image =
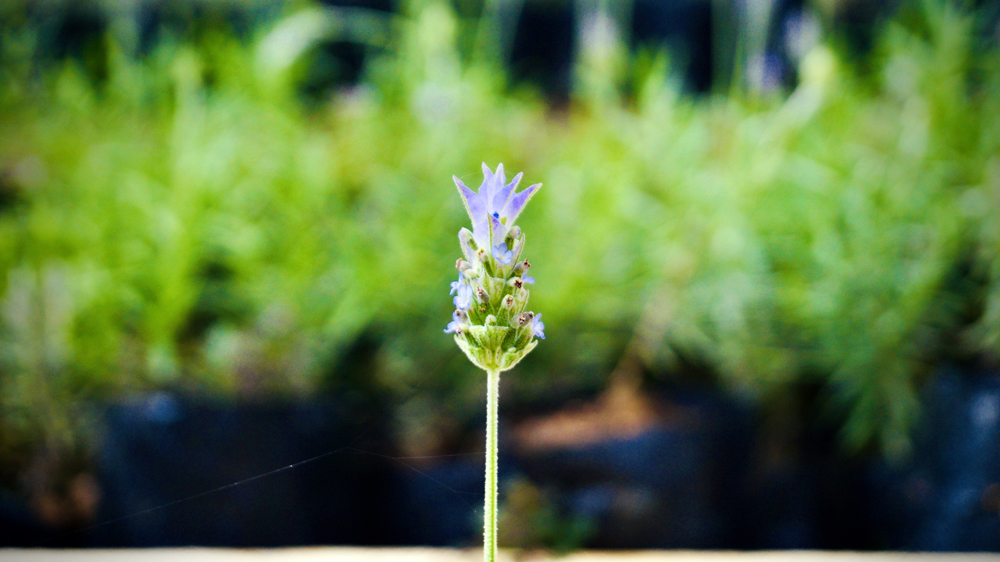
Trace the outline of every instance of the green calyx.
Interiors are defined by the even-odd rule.
[[[481,369],[501,372],[512,368],[538,344],[530,327],[534,313],[526,310],[529,292],[521,278],[528,266],[526,262],[518,262],[524,243],[524,236],[518,228],[507,240],[508,246],[514,250],[509,263],[501,263],[487,249],[477,248],[469,236],[460,236],[468,262],[460,261],[458,266],[467,280],[472,290],[472,298],[470,306],[462,312],[464,323],[455,335],[456,342],[470,360]]]

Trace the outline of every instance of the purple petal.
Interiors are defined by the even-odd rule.
[[[482,165],[483,169],[484,179],[479,189],[479,195],[487,205],[487,212],[489,212],[489,206],[492,201],[493,187],[495,180],[495,175],[489,168],[487,164],[484,161]]]
[[[520,181],[523,175],[523,172],[517,174],[510,183],[504,186],[498,191],[494,195],[492,202],[492,209],[497,212],[503,210]]]
[[[464,283],[465,285],[462,272],[459,272],[458,280],[454,282],[451,282],[451,290],[449,294],[453,295]]]
[[[503,189],[504,185],[503,167],[501,162],[498,166],[496,173],[486,174],[484,171],[484,181],[480,189],[479,194],[486,203],[488,213],[491,214],[500,210],[493,207],[493,202],[497,193]]]
[[[533,334],[541,339],[545,339],[544,333],[545,325],[541,321],[542,314],[538,313],[532,320],[531,327]]]
[[[522,278],[522,282],[526,284],[533,284],[535,283],[535,279],[533,277],[529,276],[523,276]]]
[[[512,256],[512,252],[507,249],[506,243],[502,243],[492,248],[493,257],[502,265],[506,265],[510,264]]]
[[[506,222],[508,226],[512,226],[514,222],[535,192],[540,188],[541,184],[535,184],[512,196],[500,215],[507,218]]]
[[[459,309],[467,309],[471,304],[472,290],[468,285],[461,285],[458,289],[456,295],[453,300],[454,305]]]
[[[453,176],[454,181],[462,198],[471,220],[475,224],[477,217],[485,216],[486,210],[486,206],[481,196],[469,188],[457,177]]]
[[[468,213],[472,222],[474,237],[477,243],[481,246],[488,246],[488,236],[487,207],[484,199],[479,195],[466,186],[457,177],[453,176],[453,179],[462,197]]]

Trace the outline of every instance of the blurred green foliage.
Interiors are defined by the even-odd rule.
[[[502,66],[473,55],[475,27],[442,2],[413,0],[396,15],[306,6],[245,35],[219,24],[182,37],[163,36],[140,55],[111,34],[85,58],[38,64],[38,29],[10,24],[0,36],[0,417],[0,450],[10,466],[34,447],[75,447],[87,432],[88,403],[157,388],[184,389],[223,396],[295,396],[337,386],[409,397],[394,413],[407,439],[439,440],[452,422],[480,411],[483,383],[442,330],[452,311],[447,289],[458,252],[456,233],[467,221],[449,175],[478,185],[481,160],[546,184],[521,219],[537,283],[532,300],[545,317],[549,337],[508,380],[510,394],[526,399],[574,389],[599,389],[619,361],[638,361],[653,377],[676,377],[691,361],[707,366],[727,388],[762,402],[801,381],[822,384],[848,445],[903,453],[918,410],[919,381],[935,363],[949,358],[994,357],[1000,350],[1000,73],[995,36],[983,41],[975,15],[939,0],[913,3],[883,28],[865,69],[854,68],[832,40],[818,43],[801,59],[797,87],[771,96],[741,93],[694,100],[679,91],[664,53],[631,57],[613,34],[579,51],[575,100],[568,109],[553,110],[528,87],[506,83]],[[308,103],[300,87],[324,40],[363,42],[368,53],[361,83]],[[361,340],[372,342],[373,353],[362,373],[344,359]]]

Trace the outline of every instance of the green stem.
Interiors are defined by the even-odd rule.
[[[500,370],[488,370],[487,397],[486,465],[485,472],[486,479],[485,488],[484,517],[484,562],[495,562],[497,547],[497,502],[498,488],[497,484],[498,472],[497,464],[498,454],[498,405]]]

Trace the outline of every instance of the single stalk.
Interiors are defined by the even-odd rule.
[[[497,537],[498,455],[498,403],[500,370],[489,370],[487,386],[487,417],[485,475],[484,528],[484,562],[495,562],[497,547]]]

